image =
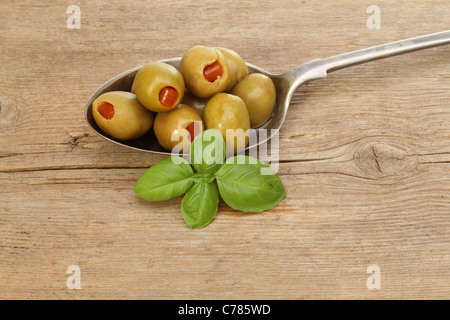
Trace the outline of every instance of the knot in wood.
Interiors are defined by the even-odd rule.
[[[368,141],[357,148],[354,155],[354,159],[360,168],[371,175],[376,177],[380,177],[394,175],[403,171],[412,164],[412,163],[408,156],[405,148],[401,146],[395,146],[391,144],[380,142]]]
[[[17,99],[11,98],[13,97],[5,96],[0,94],[0,126],[2,127],[6,125],[13,125],[17,123],[19,119],[19,113],[17,105],[18,104]]]

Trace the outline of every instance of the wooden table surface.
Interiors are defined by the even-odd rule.
[[[450,46],[443,46],[377,61],[332,73],[326,78],[307,83],[296,91],[279,139],[281,146],[279,172],[288,196],[273,210],[258,214],[245,214],[232,210],[221,200],[215,221],[203,229],[192,230],[184,223],[180,208],[181,198],[152,203],[138,198],[132,190],[142,172],[165,157],[131,150],[111,143],[90,130],[84,118],[84,106],[90,95],[105,81],[126,70],[151,61],[180,56],[195,44],[224,46],[235,50],[247,61],[273,72],[282,72],[301,63],[388,42],[450,29],[450,8],[447,0],[405,1],[234,1],[27,1],[1,1],[0,7],[0,299],[418,299],[450,298]],[[381,29],[369,29],[367,8],[375,3],[380,9]],[[69,29],[67,8],[73,4],[81,9],[80,29]],[[70,284],[81,284],[78,290]]]

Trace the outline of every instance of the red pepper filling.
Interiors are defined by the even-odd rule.
[[[159,95],[159,100],[161,104],[165,107],[170,108],[174,105],[178,97],[178,93],[176,89],[172,87],[167,86],[160,90]]]
[[[115,112],[113,104],[110,103],[103,100],[97,108],[98,111],[104,118],[109,120],[110,119],[114,117]]]
[[[207,81],[212,82],[213,82],[223,75],[223,71],[221,65],[217,62],[219,61],[215,61],[214,63],[205,67],[203,71],[204,76]]]
[[[197,134],[199,134],[201,129],[200,128],[199,124],[195,123],[197,122],[191,122],[186,128],[190,134],[190,139],[192,143],[195,137],[195,130],[197,127],[198,131]]]

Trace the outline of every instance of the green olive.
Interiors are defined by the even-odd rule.
[[[102,94],[92,102],[92,110],[95,121],[102,131],[119,140],[128,140],[135,139],[145,134],[152,126],[154,117],[152,113],[141,105],[137,99],[135,94],[129,92],[119,91],[113,91]]]
[[[242,58],[234,51],[230,49],[222,47],[215,47],[222,52],[228,65],[230,74],[229,79],[228,87],[224,90],[228,92],[242,79],[248,75],[248,68],[246,64]]]
[[[210,97],[215,94],[223,91],[227,88],[229,81],[229,68],[223,53],[219,50],[215,48],[203,46],[194,46],[185,52],[180,62],[180,71],[184,78],[188,90],[197,97],[203,98]]]
[[[250,120],[246,105],[242,99],[237,96],[225,93],[218,93],[209,100],[205,106],[203,114],[206,129],[218,129],[224,138],[227,148],[227,152],[232,153],[237,153],[243,150],[247,146],[249,139]]]
[[[171,65],[160,62],[152,62],[141,67],[136,74],[132,88],[141,104],[148,109],[155,112],[167,112],[177,107],[183,98],[185,91],[185,85],[183,77],[177,69]]]
[[[189,152],[190,145],[194,138],[198,133],[202,132],[204,128],[202,119],[195,109],[189,106],[181,104],[177,108],[167,112],[157,114],[154,123],[154,131],[160,145],[167,150],[171,150],[178,145],[178,151],[183,151],[184,154]]]
[[[272,113],[276,99],[276,92],[274,84],[270,78],[260,73],[254,73],[247,76],[238,83],[232,90],[232,94],[236,95],[243,99],[247,107],[249,113],[251,126],[253,128],[259,127],[269,119]]]

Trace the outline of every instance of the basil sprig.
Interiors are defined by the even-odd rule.
[[[219,194],[225,202],[234,209],[246,212],[260,212],[272,209],[286,196],[285,190],[281,180],[278,176],[269,166],[254,158],[246,156],[238,156],[230,158],[225,162],[226,154],[225,143],[220,133],[216,130],[206,130],[197,136],[192,143],[190,153],[190,160],[197,173],[194,173],[190,165],[185,159],[177,158],[175,163],[172,158],[168,158],[148,169],[138,180],[134,189],[137,195],[147,200],[156,201],[167,200],[185,194],[181,206],[184,220],[192,228],[201,228],[207,225],[215,218],[218,208]],[[217,181],[217,186],[213,180]]]

